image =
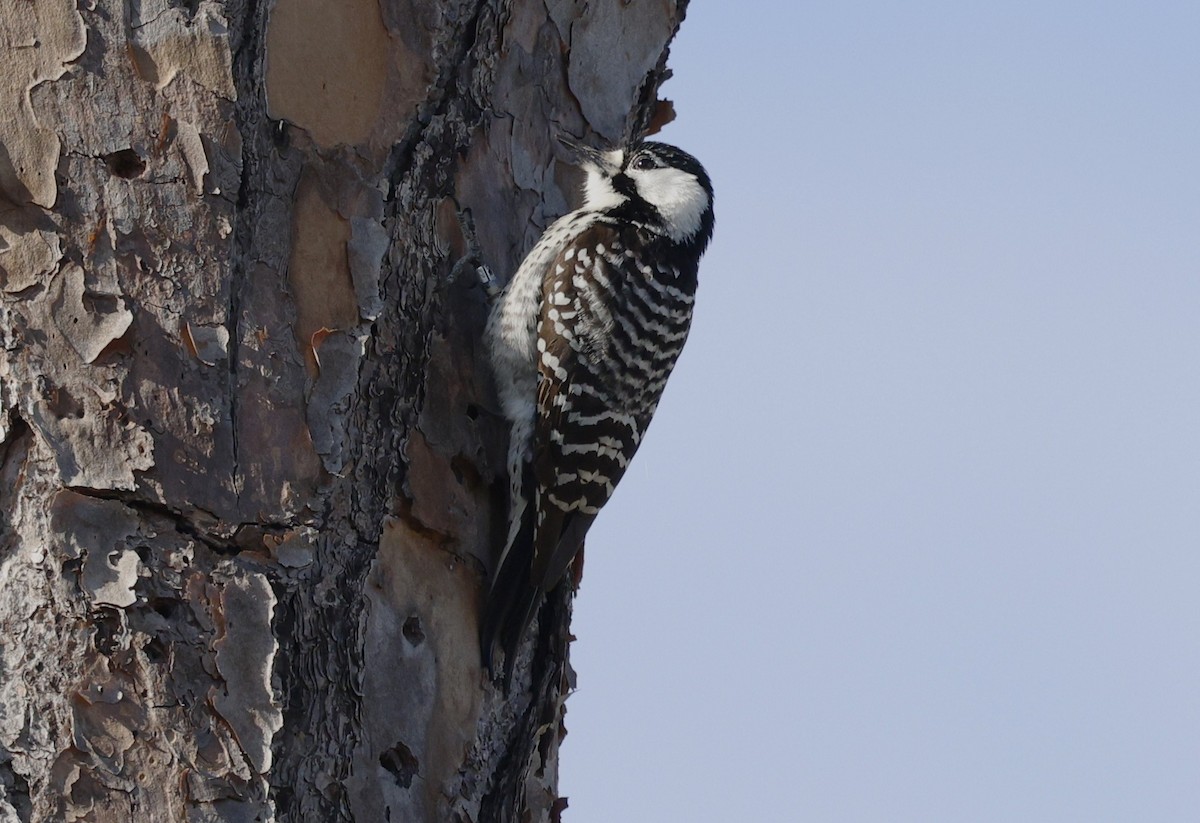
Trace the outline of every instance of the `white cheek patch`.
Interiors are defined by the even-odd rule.
[[[683,170],[667,167],[631,173],[639,194],[644,200],[657,208],[663,220],[667,234],[673,240],[680,242],[690,239],[700,230],[702,218],[709,205],[708,194],[694,175]]]

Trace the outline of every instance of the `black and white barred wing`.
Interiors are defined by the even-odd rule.
[[[629,250],[646,247],[644,239],[624,235],[612,224],[596,223],[563,249],[544,282],[538,329],[538,394],[533,446],[538,521],[535,526],[533,582],[544,590],[554,587],[577,552],[592,520],[611,496],[640,443],[688,333],[695,285],[694,274],[683,284],[677,271],[664,263],[646,264]]]

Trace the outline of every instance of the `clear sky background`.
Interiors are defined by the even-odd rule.
[[[560,790],[569,796],[568,823],[843,821],[1187,821],[1200,821],[1200,10],[1198,2],[694,2],[670,57],[676,76],[663,88],[679,115],[660,137],[694,152],[711,171],[717,191],[717,236],[704,262],[694,331],[641,452],[588,538],[586,570],[574,624],[579,689],[569,701]]]

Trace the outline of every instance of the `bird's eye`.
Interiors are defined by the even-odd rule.
[[[656,166],[655,160],[649,155],[640,155],[633,161],[633,168],[640,170],[645,170],[655,168]]]

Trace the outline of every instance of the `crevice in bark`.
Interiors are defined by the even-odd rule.
[[[140,498],[133,492],[109,489],[100,489],[68,484],[64,489],[80,495],[103,500],[116,501],[140,513],[157,517],[169,521],[177,532],[200,542],[219,555],[234,555],[243,550],[237,541],[217,535],[200,527],[185,513],[165,504]],[[289,527],[284,524],[253,524],[258,527],[281,531]]]
[[[255,220],[259,214],[258,199],[262,193],[256,183],[260,177],[260,141],[258,137],[263,124],[266,106],[261,82],[262,38],[266,28],[268,7],[259,0],[245,0],[245,9],[237,33],[241,40],[236,44],[231,66],[238,94],[235,109],[236,124],[242,136],[241,165],[236,203],[235,241],[228,296],[229,349],[228,358],[228,397],[231,433],[233,491],[240,504],[242,488],[239,441],[239,370],[241,338],[241,290],[249,276],[253,258],[252,250]]]
[[[33,436],[32,429],[16,411],[9,410],[8,436],[0,445],[0,542],[11,525],[10,520],[12,505],[24,476],[25,466]]]
[[[362,645],[358,638],[363,607],[362,586],[370,564],[371,546],[360,543],[351,547],[323,537],[319,541],[312,569],[337,575],[320,586],[314,573],[304,574],[281,591],[272,626],[280,641],[276,670],[287,674],[283,680],[284,725],[273,744],[280,757],[272,777],[271,795],[280,821],[352,821],[344,783],[351,773],[352,754],[358,742],[361,698],[359,679],[362,668]]]
[[[28,823],[32,816],[32,806],[29,783],[26,778],[15,770],[13,766],[10,753],[0,750],[0,799],[10,805],[20,823]]]
[[[392,183],[390,195],[394,200],[400,182],[412,171],[414,150],[424,140],[427,128],[435,117],[445,116],[452,101],[462,89],[457,88],[462,80],[470,78],[475,68],[475,62],[471,55],[478,41],[480,20],[484,9],[490,5],[489,0],[480,0],[475,6],[465,24],[450,35],[455,46],[455,50],[439,69],[438,77],[404,136],[392,149],[390,178]],[[474,116],[472,120],[478,116],[478,105]]]
[[[413,512],[413,501],[409,496],[401,495],[397,502],[397,508],[396,515],[416,534],[420,536],[430,543],[446,551],[450,551],[450,547],[454,539],[453,535],[442,532],[423,523]]]

